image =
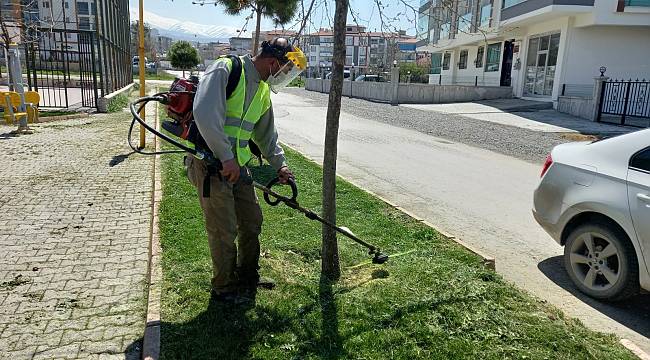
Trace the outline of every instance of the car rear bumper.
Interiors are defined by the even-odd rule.
[[[541,214],[534,209],[532,211],[533,216],[539,225],[557,242],[561,245],[561,241],[562,229],[558,225],[551,222],[544,218]]]

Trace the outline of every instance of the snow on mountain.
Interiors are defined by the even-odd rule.
[[[191,21],[185,21],[164,17],[145,10],[143,15],[145,24],[149,25],[153,28],[159,31],[160,34],[166,36],[179,40],[198,41],[227,41],[229,38],[237,35],[237,28],[226,26],[199,24]],[[130,12],[131,21],[138,20],[138,10],[131,7]]]

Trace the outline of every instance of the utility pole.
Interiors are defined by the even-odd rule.
[[[140,93],[140,97],[145,97],[145,55],[144,32],[143,9],[143,0],[139,0],[139,56],[139,71]],[[139,148],[142,149],[145,147],[145,128],[140,124],[140,139]],[[145,112],[145,107],[142,107],[140,114],[141,119],[146,121]]]

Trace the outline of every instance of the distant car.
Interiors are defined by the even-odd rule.
[[[344,79],[346,79],[350,78],[350,70],[344,70]],[[332,73],[333,72],[330,72],[325,75],[325,79],[331,79]]]
[[[386,78],[382,77],[378,75],[360,75],[354,80],[356,81],[375,82],[387,82]]]
[[[534,193],[534,206],[533,213],[536,220],[557,242],[564,246],[564,264],[569,276],[579,290],[594,298],[612,301],[622,300],[637,294],[640,288],[650,291],[650,130],[649,129],[590,143],[572,143],[556,146],[548,157],[543,167],[540,184]]]

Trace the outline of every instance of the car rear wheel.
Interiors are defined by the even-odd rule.
[[[568,236],[564,251],[564,259],[565,267],[571,279],[580,291],[594,298],[611,301],[619,301],[631,297],[639,292],[639,284],[638,263],[634,249],[626,235],[620,230],[608,224],[588,224],[577,227]]]

